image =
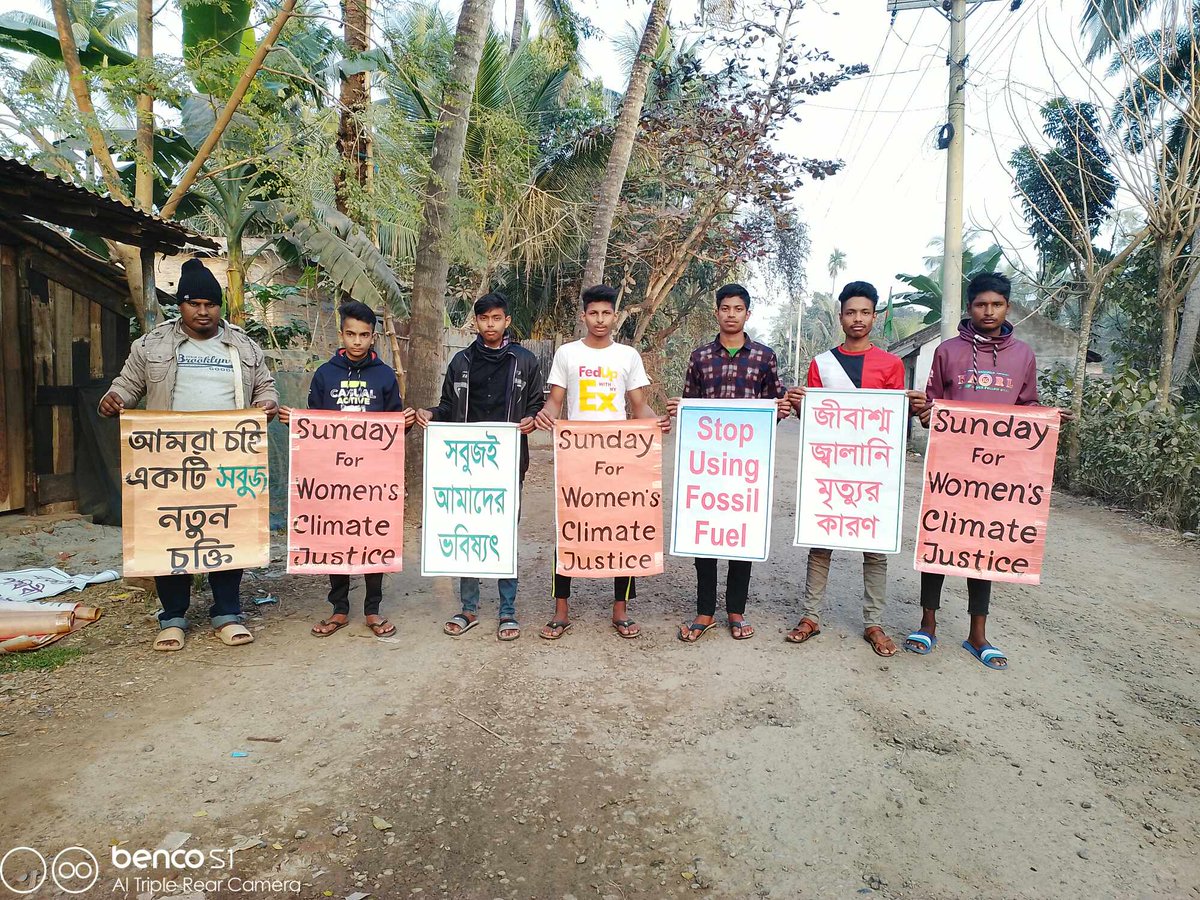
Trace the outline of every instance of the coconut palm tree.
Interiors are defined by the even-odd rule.
[[[839,293],[837,287],[837,283],[838,275],[847,268],[847,257],[845,253],[839,249],[834,248],[828,260],[828,270],[831,280],[831,288],[830,297],[835,308],[837,307],[837,298]]]

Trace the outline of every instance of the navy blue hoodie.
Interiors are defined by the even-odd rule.
[[[347,358],[343,349],[339,349],[330,359],[316,370],[311,381],[308,402],[308,409],[366,412],[387,412],[402,411],[403,404],[394,370],[382,362],[373,350],[362,361],[352,362]]]

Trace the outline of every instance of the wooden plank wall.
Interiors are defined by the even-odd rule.
[[[0,393],[0,470],[0,511],[15,510],[25,507],[25,484],[26,478],[25,457],[26,433],[25,397],[19,321],[19,283],[16,247],[0,246],[0,361],[2,365]]]
[[[26,271],[33,356],[33,412],[32,461],[36,479],[36,501],[40,511],[51,505],[61,509],[78,498],[74,473],[78,423],[78,387],[112,379],[120,370],[129,348],[129,320],[30,266]]]

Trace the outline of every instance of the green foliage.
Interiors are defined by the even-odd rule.
[[[0,676],[23,671],[49,671],[60,667],[86,654],[85,649],[77,647],[51,646],[34,651],[0,654]]]
[[[929,325],[939,321],[942,316],[942,266],[940,258],[932,272],[919,275],[897,274],[896,279],[910,286],[912,290],[895,295],[893,310],[911,307],[925,310],[924,324]],[[976,253],[968,246],[964,246],[962,268],[961,309],[966,310],[967,285],[976,274],[996,271],[1003,258],[1003,250],[996,244],[981,253]]]
[[[1090,380],[1084,385],[1083,418],[1067,427],[1079,428],[1081,451],[1078,477],[1070,487],[1147,516],[1152,522],[1185,531],[1200,530],[1200,407],[1179,405],[1166,410],[1155,402],[1157,377],[1121,366],[1111,380]],[[1069,407],[1072,378],[1062,371],[1044,376],[1041,385],[1042,403]],[[1058,474],[1066,473],[1066,440],[1060,442]]]
[[[311,337],[311,329],[306,319],[290,314],[280,323],[273,323],[273,319],[284,318],[272,312],[272,308],[302,294],[304,289],[298,285],[276,284],[248,284],[246,288],[249,295],[246,319],[243,326],[248,335],[261,345],[284,350],[296,347],[304,348]]]
[[[0,14],[0,47],[62,62],[62,53],[57,30],[54,23],[23,13],[12,12]],[[86,68],[99,68],[103,66],[125,66],[134,62],[135,56],[113,43],[93,26],[78,25],[73,29],[81,64]]]
[[[217,63],[223,63],[222,57],[237,57],[241,55],[253,5],[252,0],[183,0],[181,12],[183,25],[182,38],[184,57],[199,87],[209,93],[229,92],[233,82]],[[253,43],[253,32],[248,33]]]

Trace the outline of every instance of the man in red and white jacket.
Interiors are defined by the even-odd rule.
[[[879,295],[875,287],[868,282],[856,281],[846,285],[839,295],[840,323],[846,339],[842,344],[819,355],[812,360],[807,375],[807,387],[845,390],[858,389],[905,389],[905,370],[901,359],[873,345],[870,336],[876,321]],[[864,638],[879,656],[891,657],[897,652],[897,647],[883,629],[881,620],[886,598],[887,574],[887,554],[864,552],[863,557],[864,591]],[[800,622],[787,636],[788,641],[801,644],[820,633],[820,618],[825,596],[832,553],[831,549],[811,548],[808,555],[806,581]],[[793,388],[788,397],[797,403],[803,399],[804,389]]]

